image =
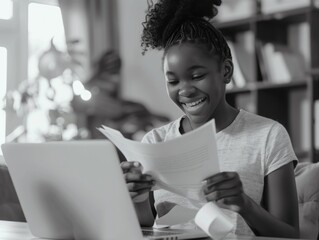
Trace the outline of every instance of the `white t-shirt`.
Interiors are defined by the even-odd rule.
[[[279,168],[292,161],[297,161],[297,158],[293,150],[289,135],[283,126],[277,122],[242,110],[241,109],[234,121],[227,127],[216,134],[218,155],[221,172],[226,171],[234,171],[238,173],[243,185],[244,192],[258,204],[261,202],[264,184],[264,177]],[[164,190],[154,191],[155,207],[159,217],[164,216],[176,205],[196,210],[198,206],[194,206],[189,200],[185,198]],[[163,142],[181,135],[180,131],[181,121],[182,117],[164,126],[152,130],[145,135],[141,142],[150,143],[154,143]],[[236,227],[234,233],[241,235],[254,235],[252,231],[241,216],[235,212],[224,209],[222,209],[231,219]]]

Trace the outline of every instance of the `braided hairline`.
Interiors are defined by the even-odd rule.
[[[218,30],[207,21],[203,19],[190,19],[186,21],[172,32],[169,37],[165,42],[165,44],[163,47],[166,53],[168,48],[174,45],[178,45],[182,43],[187,42],[202,43],[206,45],[211,53],[217,54],[221,58],[221,62],[227,59],[232,59],[231,53],[228,45],[225,39],[220,31]]]

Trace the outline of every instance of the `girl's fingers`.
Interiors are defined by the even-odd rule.
[[[236,202],[237,198],[238,197],[227,197],[229,198],[220,199],[220,200],[216,202],[217,206],[220,206],[218,207],[228,209],[235,212],[240,212],[241,208],[237,205],[232,204],[230,203]]]
[[[217,191],[226,190],[234,188],[237,188],[242,189],[242,183],[239,178],[233,178],[228,180],[227,180],[213,184],[203,186],[203,190],[205,194],[207,194],[211,192]]]
[[[130,192],[137,192],[147,190],[145,191],[150,191],[153,186],[154,186],[154,182],[150,181],[152,182],[133,182],[127,183],[127,186]]]
[[[145,193],[149,193],[150,191],[150,189],[142,189],[142,190],[131,192],[130,193],[131,197],[134,198],[140,195]]]
[[[143,167],[142,169],[142,165],[138,162],[134,162],[123,161],[120,165],[124,174],[125,173],[132,171],[135,172],[140,172],[141,174]]]
[[[203,184],[207,186],[209,186],[217,184],[224,181],[239,177],[237,172],[220,172],[202,181]]]
[[[222,190],[211,192],[205,195],[206,200],[209,201],[217,201],[219,200],[237,196],[242,193],[242,189],[238,188],[231,188],[233,189],[223,190]],[[226,199],[226,201],[225,204],[227,201]]]
[[[132,182],[149,182],[153,180],[152,176],[146,174],[142,174],[135,172],[127,172],[129,173],[125,173],[124,176],[127,183]]]

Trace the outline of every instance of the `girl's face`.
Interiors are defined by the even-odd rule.
[[[211,55],[204,46],[198,45],[191,43],[183,43],[183,44],[170,47],[165,54],[163,65],[167,88],[168,94],[173,101],[188,117],[192,124],[199,126],[214,118],[219,114],[222,114],[226,104],[225,97],[225,84],[230,78],[224,65],[219,63],[217,58]]]

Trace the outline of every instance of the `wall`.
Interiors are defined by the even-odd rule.
[[[122,94],[124,98],[141,102],[153,112],[167,115],[170,119],[174,119],[181,115],[182,113],[171,101],[167,95],[165,85],[165,81],[162,69],[162,52],[154,51],[149,51],[142,57],[142,49],[140,46],[141,41],[140,38],[142,31],[142,23],[145,18],[145,11],[147,8],[147,0],[118,0],[117,3],[118,15],[119,43],[119,47],[123,62],[123,67],[122,76],[123,80],[122,87]]]
[[[75,40],[80,41],[72,46],[72,50],[75,52],[83,52],[83,55],[76,55],[77,60],[80,62],[84,70],[81,74],[83,81],[87,81],[93,74],[92,63],[96,63],[100,59],[101,55],[113,45],[112,28],[110,25],[112,24],[112,17],[109,10],[112,9],[111,0],[58,0],[61,7],[67,42],[71,42]]]

